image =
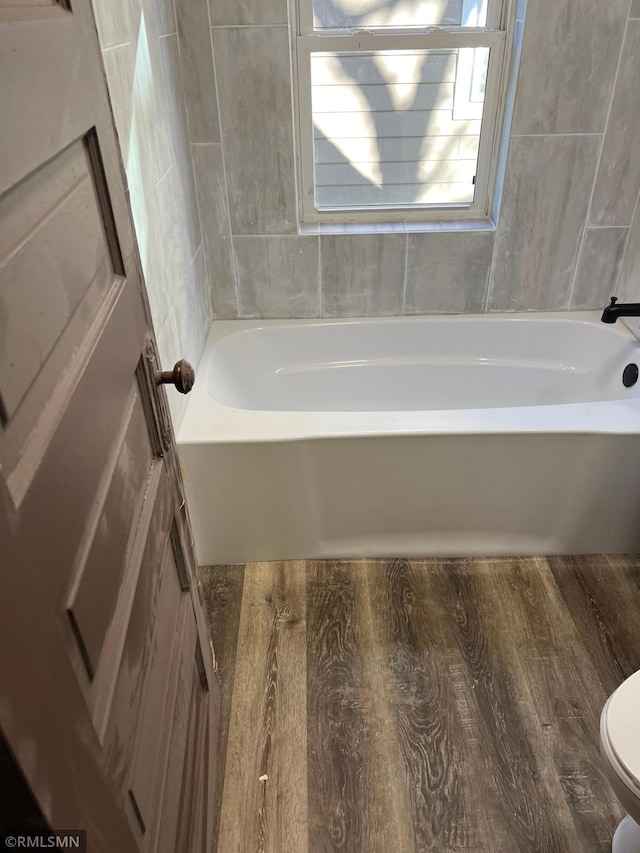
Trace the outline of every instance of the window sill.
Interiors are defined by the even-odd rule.
[[[401,233],[460,232],[496,231],[496,224],[489,219],[473,220],[434,221],[426,222],[352,223],[299,223],[298,228],[298,235],[340,235],[388,233],[392,234]]]

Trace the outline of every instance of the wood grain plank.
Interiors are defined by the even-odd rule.
[[[376,853],[397,849],[411,853],[418,850],[412,813],[410,790],[406,783],[405,764],[401,755],[399,735],[393,710],[393,697],[390,686],[387,650],[380,641],[377,614],[372,606],[373,600],[378,594],[377,578],[374,574],[376,566],[383,570],[385,564],[378,561],[356,561],[352,568],[356,598],[356,629],[361,642],[366,690],[363,696],[371,736],[370,745],[370,773],[372,781],[373,806],[366,818],[370,841],[364,849]]]
[[[481,605],[489,617],[490,623],[523,700],[520,704],[523,731],[536,755],[541,771],[537,790],[548,806],[547,816],[554,828],[554,836],[562,842],[558,850],[608,851],[613,832],[622,812],[605,778],[599,750],[599,717],[606,698],[606,693],[590,661],[545,560],[540,558],[506,561],[478,561],[476,568]]]
[[[480,595],[477,573],[478,561],[456,560],[436,563],[435,589],[451,612],[451,628],[461,654],[463,668],[456,686],[469,709],[469,741],[476,749],[474,765],[464,770],[472,774],[479,795],[486,800],[488,821],[484,828],[486,849],[498,853],[525,852],[566,853],[575,849],[562,824],[562,816],[557,813],[557,800],[548,799],[544,784],[544,759],[535,748],[523,718],[523,684],[515,680],[510,661],[505,655],[501,635],[496,635],[491,615]],[[504,613],[501,603],[493,602],[499,613]]]
[[[218,849],[222,853],[308,853],[307,818],[306,721],[305,717],[306,669],[305,644],[306,616],[304,563],[250,563],[245,567],[244,588],[240,621]]]
[[[481,799],[464,770],[472,756],[466,756],[464,723],[469,714],[458,710],[451,672],[460,657],[449,629],[448,614],[433,595],[430,564],[414,567],[408,560],[395,560],[388,562],[373,562],[367,569],[370,605],[372,610],[376,644],[384,656],[386,667],[385,678],[403,770],[396,782],[405,790],[409,803],[416,851],[475,850],[483,850],[478,825],[478,809]]]
[[[640,668],[640,645],[637,640],[640,635],[640,555],[590,555],[549,558],[548,563],[566,606],[574,621],[578,634],[607,693],[612,693],[620,683]]]
[[[203,592],[221,684],[224,705],[226,695],[230,698],[235,665],[242,598],[242,594],[245,568],[244,564],[230,564],[204,567],[199,567],[199,577],[203,588]]]
[[[319,852],[355,849],[363,838],[363,814],[368,804],[367,764],[364,752],[368,735],[359,697],[364,685],[363,664],[355,628],[355,593],[349,569],[336,563],[321,563],[308,567],[307,596],[308,642],[307,661],[308,690],[307,695],[309,834],[310,848]]]
[[[376,640],[370,603],[370,565],[365,562],[318,562],[309,564],[307,592],[308,598],[308,697],[309,839],[311,852],[340,851],[378,853],[396,849],[411,853],[415,848],[409,796],[403,786],[403,768],[389,699],[384,654]]]
[[[363,849],[366,836],[366,815],[370,804],[371,788],[367,762],[369,733],[361,696],[364,690],[364,667],[355,624],[355,592],[349,567],[339,563],[320,563],[308,565],[307,594],[307,694],[309,834],[310,850],[319,852]]]

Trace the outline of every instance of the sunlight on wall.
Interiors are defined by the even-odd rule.
[[[333,144],[344,157],[360,174],[374,185],[379,186],[382,180],[376,143],[376,131],[373,119],[373,115],[363,92],[343,70],[337,56],[330,54],[319,54],[312,57],[312,104],[315,126],[324,137],[331,140]],[[345,113],[340,119],[341,130],[346,138],[339,138],[336,133],[334,112]]]
[[[470,104],[469,94],[461,99],[458,83],[458,58],[466,51],[448,50],[400,50],[363,53],[344,52],[311,54],[311,67],[316,187],[316,202],[323,206],[348,206],[357,204],[471,202],[473,196],[483,102]],[[471,91],[468,80],[464,88]]]
[[[151,63],[144,16],[142,12],[139,23],[134,70],[131,121],[128,138],[126,171],[132,211],[142,266],[146,281],[150,280],[149,259],[149,218],[144,189],[145,147],[143,143],[144,133],[139,98],[151,98],[152,86]],[[159,318],[154,315],[154,323],[159,322]],[[152,305],[152,313],[156,314]]]
[[[384,53],[378,53],[374,55],[374,61],[383,78],[387,81],[395,109],[405,109],[410,108],[415,97],[417,85],[421,82],[421,71],[424,58],[423,54],[417,53],[409,53],[405,51],[388,51]]]

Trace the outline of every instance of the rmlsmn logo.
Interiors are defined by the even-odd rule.
[[[58,830],[47,833],[31,833],[27,832],[11,835],[0,835],[0,849],[38,849],[61,850],[72,850],[86,853],[86,830],[76,830],[62,831]]]

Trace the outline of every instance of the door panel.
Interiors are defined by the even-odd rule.
[[[85,543],[83,537],[91,507],[107,466],[111,447],[125,416],[130,399],[135,369],[140,352],[140,334],[136,326],[137,292],[121,278],[111,295],[116,301],[105,320],[92,352],[81,346],[75,364],[68,366],[59,383],[55,384],[40,416],[28,431],[22,455],[14,469],[9,471],[6,482],[13,499],[20,530],[24,535],[25,557],[29,564],[26,571],[33,573],[36,559],[43,554],[45,541],[58,557],[46,573],[37,572],[39,593],[44,597],[60,598],[70,580],[71,568]],[[65,381],[68,374],[78,372],[78,381],[70,385]],[[38,537],[28,537],[29,526],[40,531]]]
[[[124,272],[117,244],[108,238],[103,223],[112,218],[109,206],[102,203],[97,181],[104,183],[103,172],[94,177],[89,154],[89,142],[85,139],[75,142],[0,198],[0,261],[3,285],[0,289],[0,413],[5,427],[0,444],[0,456],[16,506],[20,503],[79,375],[104,326],[106,317],[124,286]],[[97,141],[89,135],[95,161],[98,155]]]
[[[86,828],[91,851],[156,851],[164,826],[183,845],[201,844],[192,820],[210,832],[207,784],[216,753],[218,691],[173,435],[164,394],[154,383],[154,342],[89,0],[73,0],[73,7],[0,1],[0,113],[3,117],[0,161],[0,727],[52,828]]]
[[[60,342],[58,358],[71,354],[86,328],[92,311],[99,303],[115,274],[102,226],[102,216],[92,178],[87,148],[78,140],[3,196],[0,217],[3,223],[0,256],[3,267],[3,300],[6,322],[3,329],[0,368],[0,391],[5,417],[11,418],[25,394],[47,360],[61,335],[66,330],[65,340]],[[80,322],[69,328],[69,322],[77,310]],[[24,335],[24,328],[30,328],[34,334]],[[67,257],[73,257],[73,265],[68,265]]]
[[[157,849],[159,853],[175,853],[183,850],[177,844],[182,802],[183,782],[188,762],[189,745],[193,743],[192,717],[194,690],[194,673],[193,658],[197,633],[193,612],[186,610],[185,615],[183,653],[179,672],[176,698],[171,720],[171,741],[162,795],[161,816],[158,824],[159,836]]]
[[[67,610],[89,675],[92,679],[97,667],[105,636],[113,611],[146,494],[153,459],[145,417],[137,390],[132,391],[124,416],[125,428],[110,451],[109,458],[89,516],[80,549],[79,563],[67,605]]]
[[[125,792],[132,764],[136,733],[144,692],[146,675],[151,665],[157,622],[174,645],[179,649],[179,607],[170,608],[182,592],[177,574],[166,572],[166,560],[173,507],[167,480],[163,477],[146,540],[146,545],[128,621],[125,639],[109,712],[105,717],[107,724],[103,740],[108,773],[112,778],[118,791]],[[171,649],[171,662],[175,657]],[[163,613],[169,607],[168,616]],[[159,623],[160,612],[164,616]]]
[[[182,811],[181,841],[182,847],[177,848],[188,850],[192,853],[202,853],[206,850],[205,837],[204,817],[207,800],[207,781],[204,772],[207,763],[205,759],[207,752],[207,738],[209,726],[209,721],[207,713],[207,695],[203,688],[199,676],[195,688],[196,709],[195,707],[197,737],[194,737],[194,745],[192,761],[192,771],[190,775],[190,787],[188,795],[184,799],[185,805],[190,803],[190,812],[189,817],[186,806]]]
[[[195,775],[197,764],[197,752],[199,745],[199,740],[201,697],[202,690],[198,680],[194,660],[192,664],[191,696],[189,707],[189,718],[187,738],[187,749],[183,768],[181,789],[180,808],[175,849],[186,852],[190,850],[189,844],[194,814],[197,810],[197,798],[195,790]]]
[[[201,735],[197,752],[198,760],[198,767],[194,792],[196,799],[190,844],[190,852],[195,853],[207,853],[207,822],[208,794],[208,780],[206,772],[208,765],[206,758],[209,747],[209,722],[205,701],[201,710]]]
[[[167,514],[173,512],[173,496],[166,482],[166,475],[162,463],[156,460],[151,468],[144,504],[138,519],[133,540],[128,549],[129,560],[119,591],[112,618],[108,626],[98,668],[92,680],[88,680],[86,669],[76,665],[76,672],[83,687],[95,728],[101,743],[105,744],[105,733],[111,718],[116,686],[121,670],[129,664],[123,656],[126,649],[125,645],[133,615],[132,609],[137,595],[139,585],[147,576],[142,572],[154,555],[158,555],[158,564],[154,566],[155,574],[152,581],[156,586],[160,581],[161,551],[156,551],[151,539],[155,532],[160,544],[166,536],[166,528],[160,526],[167,523]],[[141,656],[140,667],[143,675],[148,655]],[[71,620],[65,621],[71,629]],[[135,719],[133,707],[130,712]]]
[[[147,671],[147,676],[129,785],[129,791],[136,804],[136,817],[147,827],[151,827],[154,794],[158,782],[161,738],[170,739],[171,735],[165,724],[165,710],[174,694],[170,684],[171,669],[170,665],[173,658],[174,640],[179,619],[179,610],[190,606],[189,597],[183,593],[171,545],[169,540],[164,557],[165,577],[163,595],[159,608],[155,635],[151,650],[151,658]]]

